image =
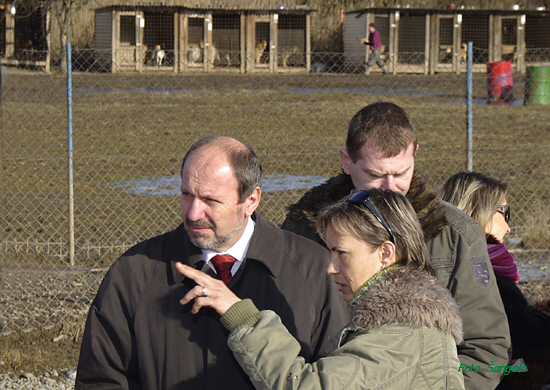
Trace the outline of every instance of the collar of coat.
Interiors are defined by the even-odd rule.
[[[436,327],[453,336],[457,344],[461,343],[463,338],[462,327],[462,321],[458,307],[450,292],[434,277],[423,271],[402,267],[398,267],[388,273],[383,281],[371,287],[366,295],[360,298],[350,307],[351,322],[347,330],[352,331],[366,331],[388,323],[396,323],[409,324],[415,327],[427,326]]]
[[[500,243],[494,235],[485,233],[487,234],[484,235],[486,236],[486,240],[487,244],[500,244]]]
[[[278,276],[287,253],[284,249],[277,250],[266,251],[266,242],[270,247],[277,248],[286,248],[284,232],[280,229],[254,212],[252,218],[256,224],[246,255],[246,261],[252,259],[261,262],[269,271],[274,277]],[[195,246],[191,241],[182,222],[177,229],[169,233],[171,242],[168,246],[170,249],[170,255],[171,271],[174,283],[181,283],[184,277],[176,271],[175,264],[179,261],[187,265],[191,266],[204,272],[209,272],[210,268],[205,262],[201,249]],[[185,257],[181,258],[184,253]]]
[[[295,220],[305,220],[310,228],[316,229],[316,219],[320,211],[325,207],[335,203],[349,194],[354,188],[352,181],[350,176],[343,173],[340,174],[328,180],[324,183],[311,189],[296,203],[288,207],[288,217]],[[415,171],[412,178],[410,188],[406,196],[414,209],[420,222],[424,235],[426,241],[439,235],[448,223],[446,219],[443,205],[438,200],[436,191],[419,171]]]

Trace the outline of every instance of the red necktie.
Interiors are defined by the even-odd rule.
[[[211,259],[211,263],[212,263],[220,279],[227,285],[232,278],[231,269],[235,263],[236,259],[230,255],[225,254],[223,255],[216,255]]]

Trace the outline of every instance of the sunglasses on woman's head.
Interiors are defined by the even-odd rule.
[[[504,216],[506,223],[509,223],[510,217],[510,208],[509,204],[505,204],[507,205],[502,205],[497,208],[497,212],[501,213]]]
[[[352,195],[347,201],[356,204],[363,203],[388,232],[390,236],[390,241],[395,244],[395,241],[393,233],[389,226],[383,218],[376,207],[371,198],[369,191],[365,190],[360,190]]]

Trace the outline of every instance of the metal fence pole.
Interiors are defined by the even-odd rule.
[[[298,201],[306,190],[341,172],[335,146],[344,144],[350,120],[367,101],[392,101],[408,112],[422,136],[423,150],[415,162],[437,188],[459,169],[473,169],[473,99],[476,95],[476,168],[496,175],[516,190],[512,205],[518,214],[512,230],[513,239],[524,244],[515,253],[529,263],[523,285],[534,299],[545,299],[550,272],[550,235],[547,231],[550,204],[545,196],[549,187],[550,141],[543,123],[550,123],[550,110],[536,104],[514,107],[485,104],[487,50],[476,46],[476,61],[474,65],[473,46],[463,42],[456,60],[452,45],[435,47],[438,74],[418,76],[425,52],[401,54],[398,77],[383,76],[377,66],[370,77],[363,76],[363,58],[356,60],[340,53],[311,53],[312,72],[307,72],[307,51],[290,54],[286,69],[277,58],[277,74],[268,74],[267,52],[256,65],[253,45],[248,53],[231,51],[213,65],[212,73],[203,74],[204,61],[191,62],[187,52],[178,67],[181,74],[173,75],[170,60],[158,66],[141,57],[146,72],[135,72],[135,53],[72,49],[72,44],[63,46],[52,58],[64,57],[64,62],[54,61],[53,74],[2,66],[0,121],[0,255],[2,294],[0,310],[10,314],[0,316],[0,338],[10,332],[64,324],[81,326],[99,285],[111,263],[136,243],[172,230],[182,222],[179,206],[181,155],[193,142],[206,134],[220,133],[236,138],[258,150],[264,172],[261,216],[278,226],[285,220],[288,206]],[[74,171],[73,127],[77,124],[78,176]],[[43,58],[40,51],[26,50],[18,54],[21,59]],[[550,62],[549,50],[537,57]],[[467,142],[464,146],[464,118],[467,122]],[[78,88],[72,97],[73,82]],[[78,71],[72,74],[72,61]],[[76,225],[76,206],[80,211]],[[80,264],[76,268],[76,249]],[[535,170],[532,156],[537,156]],[[168,49],[167,59],[174,58]]]
[[[472,136],[473,138],[472,130],[473,120],[472,105],[473,83],[473,79],[472,75],[473,71],[473,65],[472,50],[473,44],[471,41],[467,43],[467,113],[468,131],[467,170],[472,172],[473,168],[473,145]]]
[[[74,232],[74,192],[73,185],[74,187],[73,174],[73,141],[72,118],[72,69],[71,48],[71,44],[67,42],[67,106],[68,138],[68,175],[69,197],[69,258],[71,267],[74,266],[74,255],[75,251]]]

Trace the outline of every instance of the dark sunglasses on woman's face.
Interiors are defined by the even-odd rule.
[[[356,204],[363,203],[388,232],[390,236],[390,241],[395,244],[395,241],[393,233],[389,226],[383,218],[376,207],[372,200],[370,196],[369,191],[365,190],[360,190],[352,195],[347,201]]]
[[[504,216],[506,223],[509,223],[510,217],[510,208],[509,204],[505,204],[507,205],[502,205],[497,208],[497,212],[501,213]]]

